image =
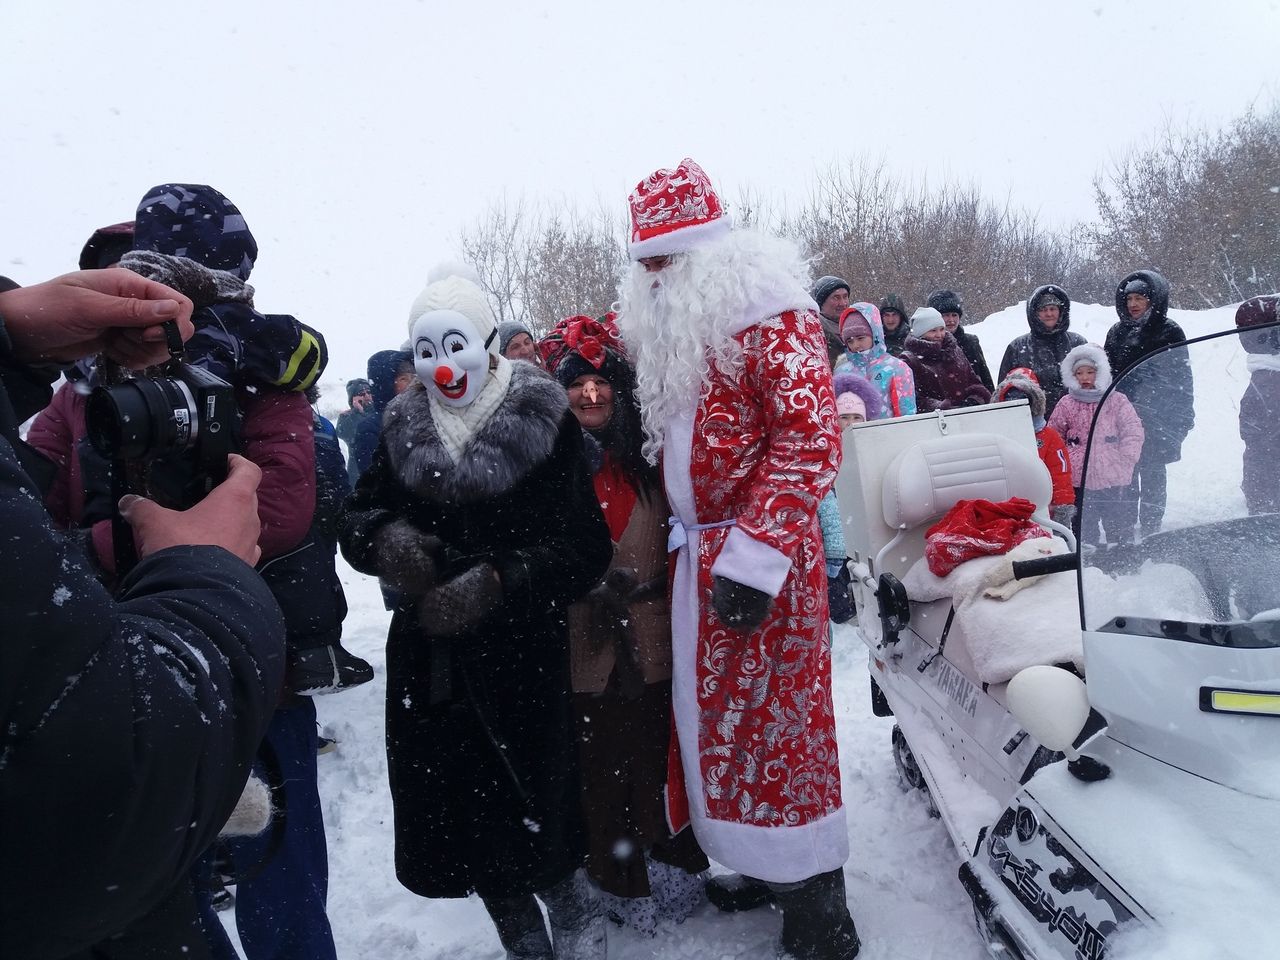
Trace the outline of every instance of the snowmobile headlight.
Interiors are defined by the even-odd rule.
[[[1280,693],[1221,689],[1202,687],[1200,693],[1200,702],[1201,710],[1209,712],[1274,716],[1280,717]]]

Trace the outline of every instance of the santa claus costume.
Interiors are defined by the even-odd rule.
[[[669,547],[676,555],[672,602],[673,700],[683,786],[668,784],[673,822],[686,813],[707,855],[761,884],[784,908],[783,955],[811,960],[853,957],[859,945],[845,901],[842,867],[848,856],[832,702],[826,575],[817,511],[840,466],[839,427],[823,335],[803,259],[789,242],[732,227],[704,171],[689,159],[673,170],[660,170],[639,184],[630,198],[632,271],[620,290],[619,326],[635,359],[648,456],[662,454],[664,482],[673,514]]]

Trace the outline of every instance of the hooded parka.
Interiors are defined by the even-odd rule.
[[[1027,301],[1026,312],[1030,332],[1014,339],[1007,347],[999,367],[999,378],[1002,382],[1014,368],[1025,367],[1033,370],[1045,395],[1045,418],[1051,416],[1054,407],[1066,392],[1059,369],[1060,364],[1070,350],[1086,341],[1082,335],[1070,331],[1070,300],[1066,292],[1055,284],[1046,284],[1035,289]],[[1050,294],[1062,302],[1060,319],[1052,330],[1046,329],[1038,315],[1041,303]]]
[[[1187,337],[1179,325],[1168,318],[1169,284],[1161,274],[1151,270],[1140,270],[1127,275],[1116,288],[1115,301],[1119,321],[1109,329],[1104,346],[1114,376],[1147,428],[1142,457],[1144,461],[1166,464],[1180,460],[1182,443],[1194,424],[1194,386],[1190,364],[1185,352],[1166,362],[1148,365],[1127,376],[1126,371],[1147,355],[1164,347],[1185,342]],[[1143,280],[1152,292],[1149,312],[1136,320],[1130,318],[1126,306],[1125,288],[1131,280]]]

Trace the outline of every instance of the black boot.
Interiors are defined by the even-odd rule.
[[[493,898],[482,897],[482,901],[495,925],[501,942],[506,950],[507,960],[555,960],[541,909],[532,894],[523,897]]]
[[[308,648],[291,653],[287,671],[287,684],[294,693],[308,696],[333,693],[369,682],[374,676],[373,668],[368,662],[345,650],[338,642],[332,645]]]
[[[707,881],[705,887],[707,898],[719,911],[732,913],[751,910],[775,902],[775,895],[765,882],[738,873],[713,877]]]
[[[575,871],[570,877],[539,894],[546,905],[553,939],[555,960],[605,960],[607,949],[607,920],[581,871]]]
[[[860,944],[855,925],[847,906],[843,870],[837,869],[794,884],[769,884],[783,913],[783,923],[780,957],[789,960],[852,960],[859,952]]]

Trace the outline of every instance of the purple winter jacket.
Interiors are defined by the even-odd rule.
[[[1132,403],[1120,392],[1112,392],[1098,412],[1098,401],[1080,400],[1078,380],[1071,369],[1073,362],[1082,356],[1089,356],[1097,370],[1096,391],[1104,392],[1112,380],[1106,355],[1102,348],[1092,344],[1085,344],[1070,350],[1061,364],[1062,381],[1069,391],[1055,406],[1048,425],[1059,431],[1067,447],[1073,487],[1080,488],[1090,430],[1096,410],[1098,414],[1096,426],[1097,436],[1090,452],[1087,489],[1096,490],[1129,485],[1144,443],[1144,427]]]
[[[934,342],[913,336],[907,338],[900,359],[908,364],[915,380],[916,412],[923,413],[939,410],[982,405],[990,402],[990,392],[981,381],[954,336],[948,332],[940,342]]]

